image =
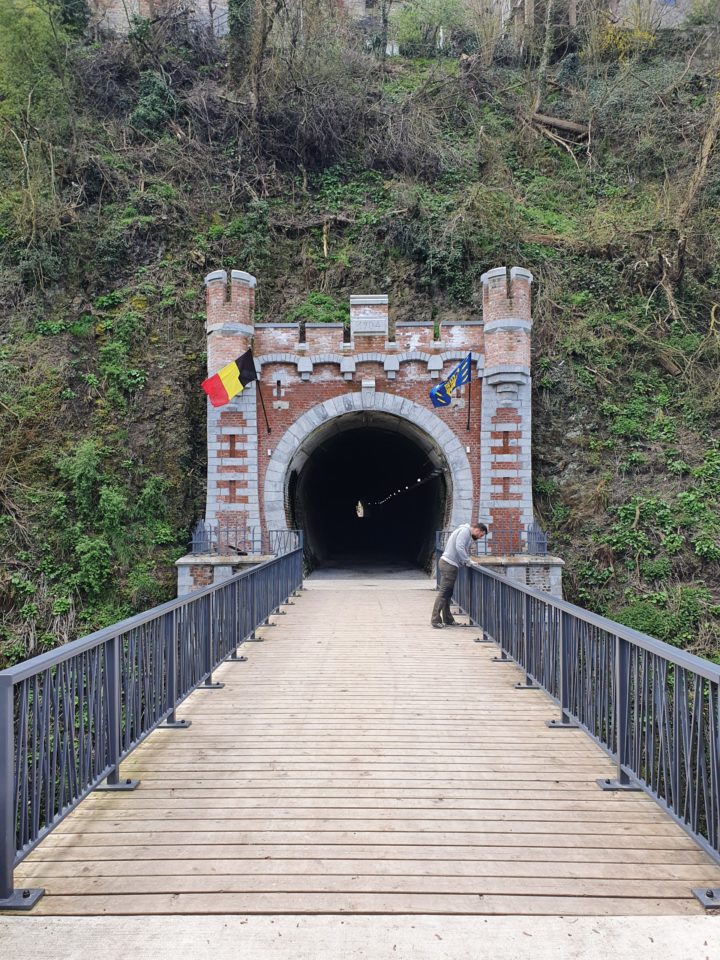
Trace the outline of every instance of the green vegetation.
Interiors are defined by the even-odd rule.
[[[256,273],[261,319],[345,323],[350,292],[387,289],[396,320],[478,318],[481,272],[498,264],[529,266],[537,277],[534,340],[536,510],[556,552],[565,558],[568,598],[705,655],[720,659],[720,449],[718,442],[720,335],[720,49],[714,5],[698,4],[697,24],[682,31],[559,29],[544,63],[542,36],[512,38],[450,0],[407,8],[389,30],[406,55],[382,60],[376,36],[369,43],[321,1],[306,5],[301,26],[294,6],[232,3],[232,34],[226,44],[175,20],[137,20],[126,39],[94,40],[84,34],[86,6],[78,0],[0,0],[0,429],[0,661],[15,661],[174,594],[174,559],[185,551],[188,525],[203,509],[205,403],[197,387],[204,374],[203,274],[222,265]],[[537,112],[585,127],[585,136],[537,121]]]

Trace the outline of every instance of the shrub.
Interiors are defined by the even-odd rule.
[[[103,538],[84,535],[78,538],[75,548],[79,566],[78,587],[91,595],[99,594],[110,576],[112,561],[112,551],[107,541]]]
[[[161,132],[170,118],[174,115],[176,108],[175,98],[162,75],[154,71],[145,71],[140,74],[139,97],[136,107],[130,115],[130,122],[140,132],[151,138],[157,137]]]
[[[90,520],[95,516],[99,494],[99,489],[104,479],[101,467],[101,452],[95,439],[86,439],[79,443],[73,453],[61,459],[59,469],[61,477],[69,482],[77,516],[83,520]]]

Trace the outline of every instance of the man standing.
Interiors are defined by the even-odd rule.
[[[432,626],[439,629],[448,626],[457,625],[449,608],[456,580],[461,566],[470,565],[470,549],[473,542],[487,535],[487,525],[477,522],[459,526],[450,536],[439,562],[440,580],[438,594],[432,611],[431,622]]]

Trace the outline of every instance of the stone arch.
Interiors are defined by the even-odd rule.
[[[453,431],[431,411],[408,399],[389,393],[362,391],[331,399],[316,405],[299,417],[278,441],[267,469],[263,493],[266,528],[273,530],[287,529],[286,506],[286,488],[291,469],[303,444],[321,428],[346,415],[365,411],[386,414],[408,424],[416,435],[421,433],[441,456],[450,478],[451,513],[450,526],[456,526],[471,519],[473,507],[473,481],[471,467],[464,447]]]

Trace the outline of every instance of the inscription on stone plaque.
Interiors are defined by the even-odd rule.
[[[388,297],[383,295],[371,295],[363,296],[357,295],[351,297],[350,313],[351,317],[351,338],[354,339],[358,335],[388,336]]]

